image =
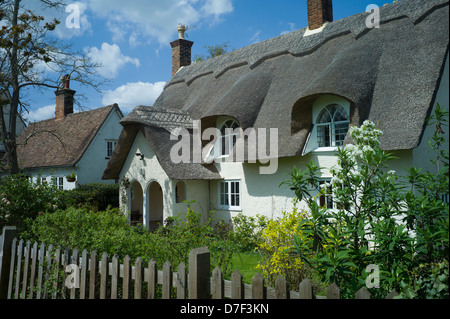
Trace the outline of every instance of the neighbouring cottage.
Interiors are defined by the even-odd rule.
[[[56,99],[55,118],[29,124],[17,140],[17,149],[19,165],[23,173],[35,180],[51,182],[61,189],[68,190],[73,189],[80,185],[92,183],[113,183],[116,181],[102,181],[103,172],[118,140],[122,128],[119,123],[123,115],[118,105],[116,104],[74,114],[73,108],[75,91],[70,88],[68,78],[55,93]]]
[[[184,39],[182,26],[179,39],[171,43],[173,50],[173,76],[153,106],[138,106],[120,122],[124,128],[102,178],[121,180],[121,195],[124,208],[133,223],[141,221],[147,229],[155,229],[166,218],[186,211],[184,200],[195,200],[194,211],[205,213],[214,211],[216,217],[228,220],[240,212],[249,215],[262,214],[272,218],[292,208],[293,191],[279,185],[288,178],[287,174],[295,166],[299,167],[313,160],[323,167],[322,175],[324,182],[331,178],[329,170],[335,163],[337,149],[350,141],[348,131],[350,126],[359,126],[367,119],[377,124],[384,133],[381,142],[383,148],[394,153],[398,158],[390,168],[400,173],[404,168],[412,166],[427,168],[430,156],[428,142],[432,129],[425,124],[437,104],[449,107],[449,63],[448,59],[449,27],[449,0],[404,0],[380,7],[380,28],[368,28],[366,22],[370,13],[362,13],[333,22],[332,0],[307,0],[309,27],[258,43],[206,61],[190,65],[192,42]],[[239,133],[228,133],[227,128],[257,129],[266,130],[266,140],[258,130],[258,137],[267,143],[254,144],[246,137],[247,154],[239,161],[226,161],[236,149]],[[271,159],[278,161],[274,174],[261,174],[260,168],[266,168]],[[271,152],[270,130],[277,129],[277,153]],[[180,147],[180,140],[186,137],[193,142],[191,149]],[[189,161],[180,161],[180,155],[188,154]],[[218,129],[211,137],[206,129]],[[257,154],[256,162],[249,154]],[[206,140],[198,140],[206,134]],[[326,203],[332,207],[332,200]]]

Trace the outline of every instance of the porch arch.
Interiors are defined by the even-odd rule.
[[[151,181],[148,187],[147,196],[148,228],[151,232],[163,225],[163,218],[164,206],[163,191],[161,185],[156,181]]]

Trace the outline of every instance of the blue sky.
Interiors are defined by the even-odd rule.
[[[187,32],[188,40],[193,41],[192,56],[205,54],[205,46],[229,42],[231,48],[236,49],[289,32],[303,28],[307,26],[306,0],[120,0],[79,0],[67,4],[75,4],[80,11],[80,28],[67,28],[66,19],[73,11],[51,12],[47,10],[42,13],[46,17],[58,17],[62,23],[58,27],[53,36],[73,45],[75,49],[84,50],[93,60],[103,64],[99,70],[100,74],[110,79],[108,85],[102,87],[102,93],[80,87],[76,82],[71,84],[71,88],[84,93],[87,98],[82,104],[85,109],[93,109],[117,102],[124,113],[128,113],[137,105],[152,105],[171,76],[171,48],[169,43],[178,37],[177,26],[181,23],[195,27]],[[41,91],[31,92],[27,98],[30,105],[30,113],[23,116],[30,121],[38,121],[54,117],[55,90],[46,89]],[[334,0],[334,21],[365,11],[369,3],[380,6],[393,1],[362,0]],[[37,0],[27,0],[33,7]]]

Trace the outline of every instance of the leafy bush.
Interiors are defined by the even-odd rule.
[[[294,210],[291,212],[283,212],[283,216],[275,220],[270,220],[266,228],[262,232],[261,237],[257,249],[260,253],[262,259],[257,267],[261,270],[264,276],[268,281],[270,286],[274,286],[276,280],[279,276],[283,276],[286,280],[291,290],[297,290],[300,283],[304,278],[310,278],[311,274],[310,270],[299,255],[295,256],[291,256],[290,247],[293,245],[295,236],[308,236],[303,231],[298,228],[298,221],[307,218],[306,212]]]
[[[110,184],[94,183],[92,184],[86,184],[72,190],[66,191],[66,193],[68,200],[68,205],[78,207],[87,207],[92,210],[101,211],[105,210],[110,206],[114,208],[119,208],[119,184]]]
[[[238,214],[238,215],[232,218],[232,231],[231,235],[233,240],[237,246],[237,251],[240,252],[254,251],[258,245],[261,240],[264,229],[268,226],[269,220],[267,217],[259,215],[254,216],[247,216],[241,213]]]
[[[188,209],[185,217],[172,217],[172,222],[152,233],[142,228],[137,228],[129,226],[127,218],[117,209],[112,209],[97,212],[91,211],[87,208],[70,208],[40,215],[34,222],[29,235],[38,241],[62,247],[85,249],[101,254],[105,252],[110,256],[117,254],[122,260],[127,254],[133,260],[140,256],[146,264],[152,259],[156,261],[158,266],[162,268],[163,262],[168,261],[175,267],[182,262],[188,265],[190,251],[195,248],[206,246],[210,250],[212,269],[219,265],[223,272],[229,275],[231,271],[231,258],[234,248],[233,242],[226,237],[217,236],[211,226],[211,219],[206,223],[200,223],[200,215],[193,212],[188,203]]]
[[[444,260],[443,262],[434,264],[422,264],[417,268],[413,270],[412,275],[414,279],[408,284],[402,282],[402,289],[400,295],[396,298],[405,298],[412,299],[416,298],[423,299],[449,299],[449,265],[448,260]]]
[[[35,183],[30,180],[24,175],[20,175],[7,176],[0,179],[0,230],[5,226],[16,226],[19,232],[27,231],[30,223],[40,214],[47,212],[52,212],[57,209],[66,207],[64,194],[53,185],[45,183]]]

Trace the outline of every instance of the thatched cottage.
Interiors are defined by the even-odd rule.
[[[140,221],[149,229],[153,229],[167,217],[186,211],[182,200],[195,200],[194,210],[201,212],[215,211],[216,217],[226,220],[240,212],[250,215],[261,214],[271,217],[292,208],[293,192],[280,185],[294,165],[298,167],[313,160],[325,168],[322,173],[323,180],[331,178],[327,168],[334,165],[337,148],[347,143],[349,126],[361,124],[368,119],[378,124],[383,132],[382,147],[400,157],[391,168],[399,172],[411,165],[425,167],[428,162],[428,140],[431,130],[426,127],[426,120],[437,104],[449,106],[448,24],[449,4],[447,0],[404,0],[380,7],[380,27],[367,24],[371,12],[365,12],[333,22],[331,0],[308,0],[309,27],[258,43],[206,61],[190,65],[190,54],[193,43],[184,39],[182,29],[179,39],[171,43],[173,50],[173,76],[153,106],[139,106],[121,121],[123,128],[118,144],[104,173],[103,179],[119,179],[122,183],[121,195],[125,211],[130,212],[132,221]],[[239,161],[227,161],[239,136],[228,134],[226,128],[266,130],[266,140],[257,145],[250,139],[244,139],[249,152]],[[180,161],[180,141],[187,133],[192,145],[188,157],[191,161]],[[210,128],[217,129],[218,134],[206,140],[198,140]],[[262,174],[261,168],[266,168],[276,158],[276,169],[269,174]],[[276,133],[277,150],[271,152],[270,131]],[[256,159],[247,154],[257,154]]]

